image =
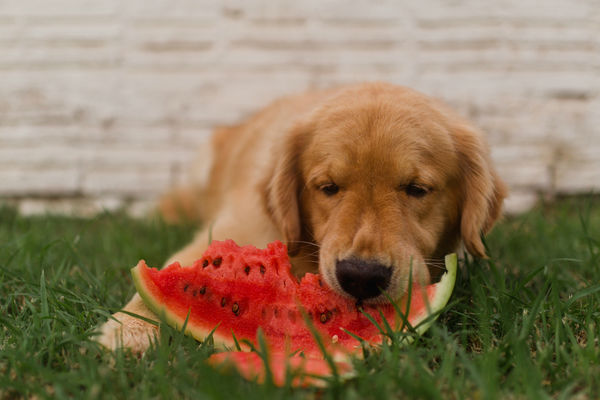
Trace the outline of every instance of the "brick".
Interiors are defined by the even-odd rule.
[[[125,170],[116,168],[101,170],[91,170],[86,173],[82,181],[81,190],[83,194],[87,196],[114,195],[122,197],[130,197],[139,198],[148,196],[153,197],[169,186],[170,182],[170,176],[169,171],[143,168],[139,168]]]
[[[94,41],[84,45],[78,46],[63,42],[50,45],[42,43],[31,43],[16,47],[10,47],[3,49],[3,55],[0,61],[0,68],[23,68],[27,69],[31,68],[38,69],[65,68],[104,68],[115,66],[118,61],[116,50],[113,46],[107,45],[103,42]]]
[[[89,140],[89,145],[104,146],[108,145],[121,148],[136,148],[142,150],[146,148],[154,149],[159,148],[163,148],[166,143],[172,143],[176,134],[175,128],[164,125],[156,125],[144,126],[144,124],[126,124],[115,121],[115,126],[110,126],[103,130],[98,130],[95,135],[93,140]]]
[[[392,42],[396,43],[405,41],[399,34],[407,33],[408,28],[397,22],[392,24],[384,23],[371,25],[358,23],[342,25],[327,21],[309,23],[296,23],[274,24],[246,22],[233,25],[227,34],[229,40],[233,43],[240,40],[245,40],[252,43],[258,43],[262,41],[273,47],[281,47],[287,44],[291,45],[312,42],[317,46],[322,45],[348,45],[354,43],[365,43],[377,46],[380,43],[386,44]]]
[[[536,160],[530,161],[521,161],[518,165],[512,164],[497,164],[496,168],[500,176],[506,183],[510,189],[518,189],[522,190],[527,189],[543,192],[547,192],[552,190],[552,178],[550,174],[549,165]]]
[[[507,197],[504,202],[504,213],[508,215],[514,215],[522,213],[527,211],[534,207],[539,200],[541,196],[535,190],[527,189],[511,189]]]
[[[113,146],[102,145],[100,146],[91,146],[86,149],[84,159],[85,166],[95,170],[102,169],[113,170],[119,168],[143,169],[148,171],[163,170],[169,170],[169,165],[182,159],[189,159],[189,155],[190,151],[186,149],[179,149],[171,146],[153,147],[146,147],[142,145],[133,146],[129,145]]]
[[[310,0],[299,2],[259,2],[252,5],[253,6],[240,7],[241,14],[251,19],[261,20],[287,20],[308,19],[312,18],[316,19],[350,21],[384,21],[397,20],[402,14],[397,13],[398,10],[395,2],[388,0],[374,2],[366,0],[357,0],[345,1],[341,0],[327,1]]]
[[[42,1],[32,0],[8,0],[0,3],[0,16],[35,17],[42,17],[46,18],[53,17],[58,17],[115,16],[117,12],[120,2],[117,0],[105,0],[101,1],[89,0],[46,0]]]
[[[84,143],[89,135],[83,132],[81,128],[72,126],[34,126],[27,124],[15,125],[0,125],[0,151],[13,148],[21,148],[25,146],[38,146],[40,142],[45,142],[53,145],[76,144]]]
[[[16,18],[12,17],[4,17],[0,16],[0,46],[7,45],[16,41],[20,38],[23,33],[23,23]]]
[[[500,175],[505,180],[509,187],[520,188],[520,189],[527,188],[538,190],[551,190],[552,178],[550,174],[550,166],[553,162],[551,150],[543,146],[536,145],[524,146],[512,146],[492,146],[491,150],[491,154]]]
[[[598,194],[600,190],[594,185],[590,185],[590,182],[598,182],[600,179],[600,165],[597,163],[592,165],[588,165],[585,169],[564,169],[560,174],[557,180],[555,188],[557,192],[561,194],[572,194],[591,193]]]
[[[183,20],[211,20],[219,17],[221,8],[218,1],[202,0],[173,0],[169,1],[159,0],[131,0],[123,3],[122,12],[128,17],[135,20]]]
[[[188,150],[195,151],[196,147],[208,143],[216,124],[211,124],[206,126],[183,126],[175,132],[173,142],[184,147]],[[229,119],[228,123],[232,125],[235,121]]]
[[[27,45],[70,45],[76,47],[97,46],[105,41],[116,41],[120,39],[122,32],[122,27],[120,22],[116,19],[110,20],[105,20],[101,19],[96,21],[79,21],[77,20],[67,23],[61,20],[51,20],[27,24],[27,26],[21,29],[21,43]]]
[[[45,167],[43,168],[7,167],[0,168],[1,196],[51,196],[69,196],[78,192],[79,188],[79,180],[81,173],[75,164],[67,167]]]
[[[227,110],[240,110],[242,114],[254,113],[272,101],[280,97],[291,93],[295,93],[306,89],[309,83],[309,75],[301,73],[288,73],[286,74],[276,73],[265,74],[263,78],[257,79],[242,73],[237,76],[233,76],[221,85],[218,92],[214,93],[208,104],[199,104],[204,100],[198,99],[192,99],[191,107],[189,111],[194,113],[205,112],[216,114],[224,112]],[[243,115],[239,114],[228,121],[236,124]]]
[[[597,4],[593,0],[576,2],[572,2],[564,0],[557,0],[541,3],[531,0],[527,1],[507,0],[491,3],[474,0],[463,1],[457,6],[455,2],[439,1],[433,2],[411,2],[410,7],[411,11],[417,18],[429,20],[457,21],[461,22],[466,21],[491,19],[508,20],[518,19],[531,23],[531,21],[555,21],[564,23],[565,19],[577,19],[588,20],[597,10]]]
[[[0,147],[0,166],[7,168],[18,166],[35,167],[42,169],[58,166],[79,166],[82,160],[82,155],[78,147],[64,144],[60,145],[38,143],[36,144],[22,146]]]

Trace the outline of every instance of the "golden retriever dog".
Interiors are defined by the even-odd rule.
[[[199,217],[205,226],[190,243],[167,261],[190,265],[204,253],[211,234],[213,239],[234,239],[239,245],[252,244],[260,248],[277,239],[286,242],[295,274],[301,275],[308,271],[321,273],[326,283],[336,291],[361,302],[382,302],[389,296],[399,298],[406,292],[409,279],[424,285],[442,274],[444,254],[455,251],[462,242],[471,255],[484,258],[485,252],[481,239],[499,217],[506,189],[492,166],[487,146],[480,132],[441,103],[408,88],[382,83],[369,83],[284,98],[275,102],[242,124],[217,131],[200,156],[200,166],[195,167],[196,179],[190,186],[171,191],[162,203],[163,214],[170,219]],[[138,352],[144,351],[158,332],[154,326],[125,313],[117,313],[102,327],[99,341],[108,348],[123,346]],[[157,320],[136,294],[124,310]]]

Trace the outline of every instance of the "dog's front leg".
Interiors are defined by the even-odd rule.
[[[118,312],[112,315],[114,319],[110,319],[101,327],[98,342],[110,350],[114,350],[120,347],[128,348],[135,353],[142,353],[149,347],[152,342],[158,338],[159,333],[158,326],[152,324],[132,315],[121,312]],[[123,310],[128,312],[151,320],[158,321],[158,317],[145,306],[140,296],[136,293]]]

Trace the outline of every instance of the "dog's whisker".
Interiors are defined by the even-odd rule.
[[[296,258],[297,260],[308,261],[312,263],[314,263],[318,264],[319,260],[318,261],[318,257],[308,256],[301,256]]]
[[[298,244],[303,244],[319,248],[321,247],[318,243],[309,241],[289,241],[289,243]]]
[[[439,270],[445,271],[446,270],[445,266],[437,265],[428,265],[428,268]]]
[[[445,262],[439,261],[425,261],[426,264],[444,265],[445,265]]]
[[[308,260],[312,262],[318,263],[319,258],[319,254],[318,252],[314,252],[314,253],[305,254],[293,257],[296,259],[301,260]]]

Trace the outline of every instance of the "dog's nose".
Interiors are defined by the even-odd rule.
[[[359,300],[363,300],[375,297],[388,287],[390,283],[392,272],[392,268],[376,262],[352,258],[350,259],[338,260],[336,264],[336,277],[340,285],[345,292]]]

